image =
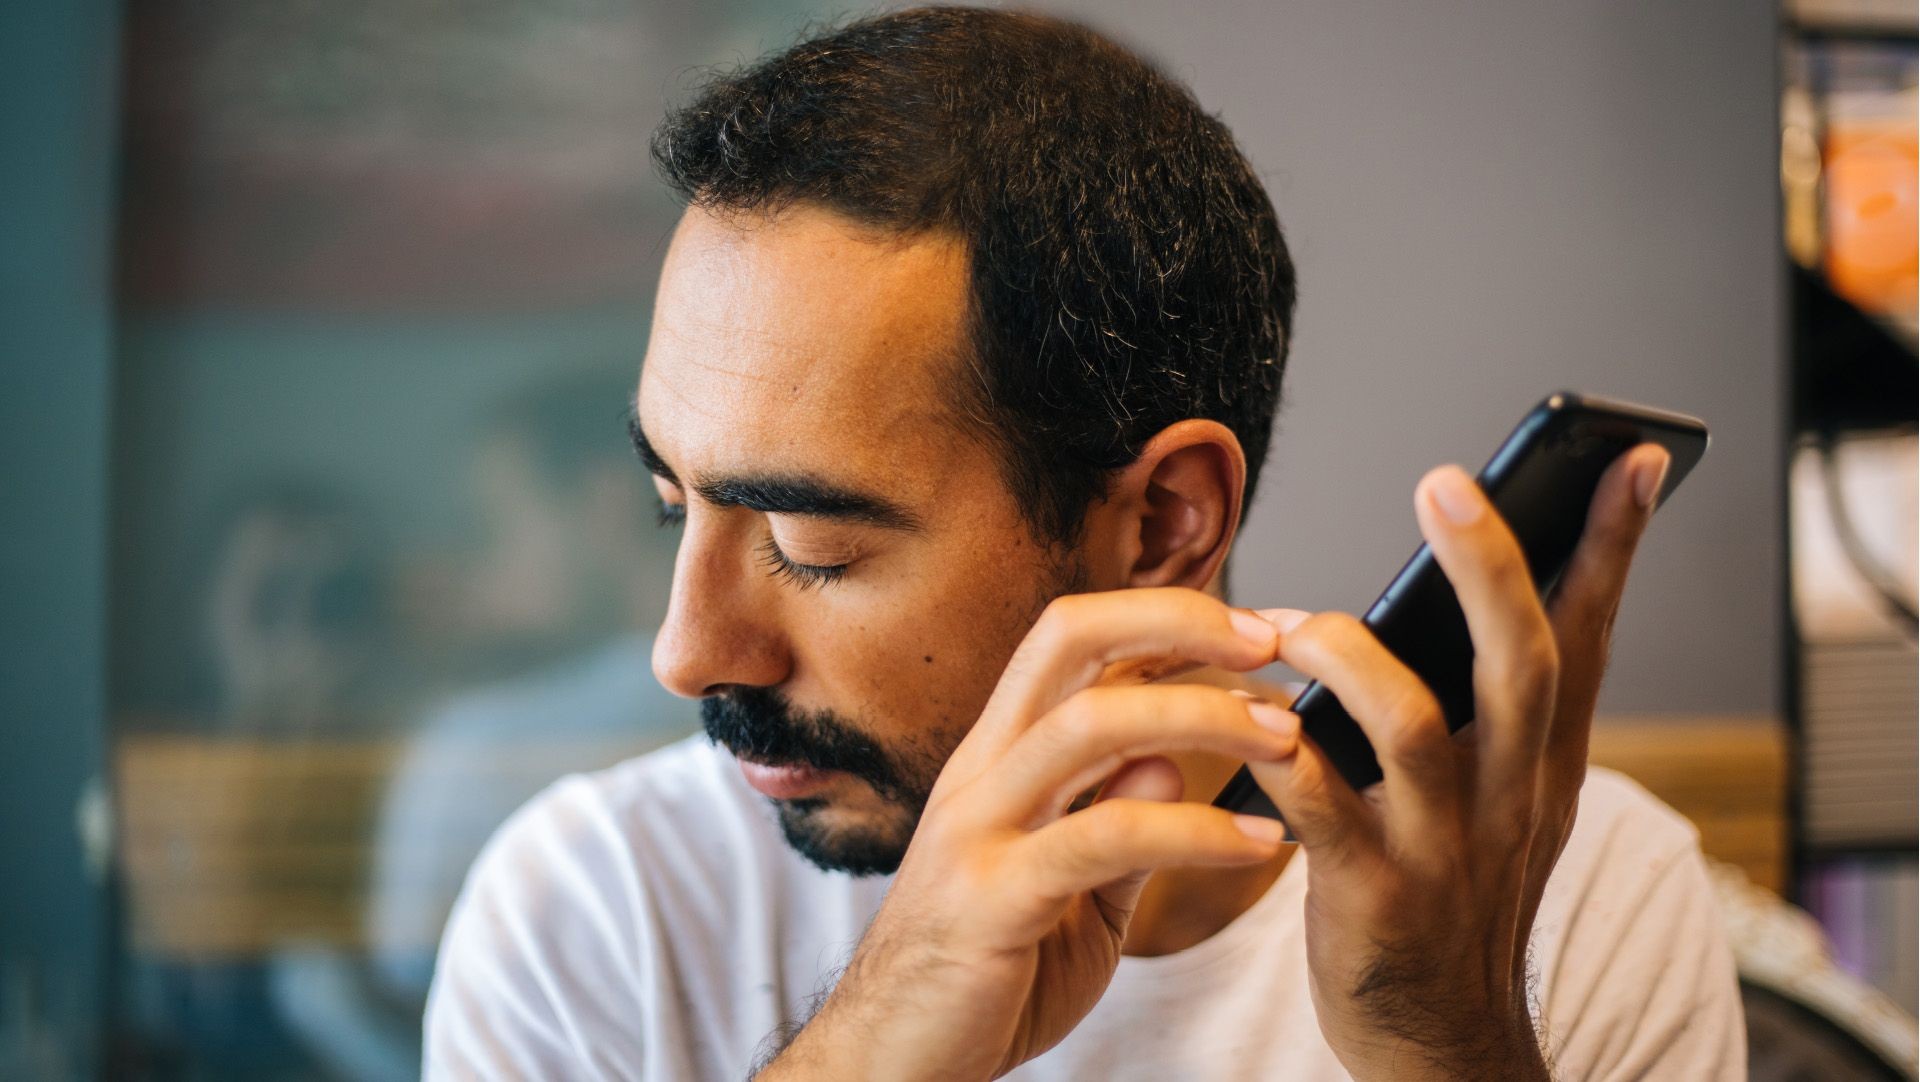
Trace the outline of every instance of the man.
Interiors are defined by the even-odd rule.
[[[1575,563],[1543,608],[1506,527],[1458,468],[1432,471],[1415,492],[1417,520],[1460,596],[1476,641],[1477,725],[1451,741],[1430,693],[1350,616],[1233,608],[1221,601],[1228,551],[1267,448],[1291,319],[1294,275],[1269,202],[1227,133],[1183,89],[1089,30],[1027,15],[932,8],[883,16],[825,35],[710,86],[656,135],[656,158],[690,204],[667,255],[632,427],[669,519],[684,530],[653,667],[668,689],[700,700],[709,743],[688,743],[551,789],[514,817],[478,861],[444,939],[427,1021],[430,1076],[791,1079],[1324,1078],[1728,1078],[1741,1075],[1742,1036],[1733,976],[1691,833],[1640,791],[1583,763],[1612,613],[1667,460],[1657,447],[1635,448],[1603,480]],[[1372,737],[1387,778],[1364,796],[1344,787],[1286,711],[1243,675],[1278,659],[1329,684]],[[1298,835],[1205,804],[1245,762]]]

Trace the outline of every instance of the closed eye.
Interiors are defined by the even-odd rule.
[[[761,550],[762,562],[767,565],[776,578],[784,578],[803,590],[827,585],[837,581],[844,576],[849,566],[845,564],[827,566],[798,563],[788,558],[771,536],[763,545]]]
[[[762,546],[760,552],[761,560],[775,577],[785,579],[801,589],[816,588],[836,582],[843,577],[850,565],[815,565],[796,562],[787,557],[770,535]],[[675,529],[683,526],[686,520],[686,505],[682,502],[671,502],[663,499],[658,502],[657,519],[660,528]]]

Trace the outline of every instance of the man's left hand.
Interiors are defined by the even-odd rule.
[[[1361,795],[1348,786],[1309,739],[1280,762],[1250,765],[1309,856],[1306,931],[1312,992],[1322,1033],[1354,1078],[1545,1079],[1547,1071],[1528,1004],[1528,942],[1549,874],[1571,832],[1585,771],[1589,732],[1616,611],[1635,547],[1649,519],[1670,459],[1662,448],[1642,444],[1613,465],[1593,498],[1584,535],[1550,602],[1542,605],[1516,539],[1473,480],[1455,466],[1436,469],[1423,478],[1414,500],[1421,530],[1460,600],[1474,643],[1475,724],[1456,737],[1448,732],[1439,704],[1425,684],[1351,615],[1294,613],[1280,620],[1279,658],[1330,688],[1365,731],[1380,760],[1385,780]]]

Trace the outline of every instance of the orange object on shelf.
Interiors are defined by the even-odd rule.
[[[1894,120],[1837,121],[1827,131],[1825,173],[1827,212],[1827,273],[1836,291],[1866,310],[1890,315],[1913,314],[1920,280],[1920,252],[1917,248],[1916,176],[1920,174],[1920,155],[1913,122]]]

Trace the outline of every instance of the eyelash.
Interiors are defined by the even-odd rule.
[[[837,581],[846,573],[848,565],[821,566],[797,563],[789,559],[779,548],[771,535],[761,547],[762,562],[767,565],[776,578],[785,578],[801,590],[828,585]]]
[[[848,565],[821,566],[798,563],[790,560],[770,535],[761,548],[761,560],[776,578],[784,578],[802,590],[829,585],[841,579],[848,569]],[[686,515],[685,504],[660,502],[658,513],[658,524],[663,528],[676,528],[684,524]]]

